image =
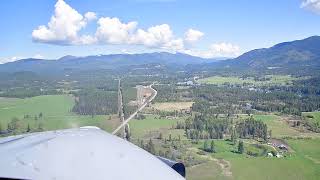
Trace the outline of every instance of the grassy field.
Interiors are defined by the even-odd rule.
[[[207,159],[207,161],[195,166],[191,166],[187,168],[187,179],[191,180],[230,179],[244,180],[249,179],[260,179],[264,180],[275,179],[293,180],[306,179],[317,179],[320,175],[320,139],[315,136],[311,139],[298,139],[286,140],[293,151],[283,158],[269,158],[265,156],[265,152],[261,149],[256,147],[257,142],[253,140],[244,140],[245,146],[245,152],[251,151],[260,155],[257,157],[250,156],[245,153],[241,154],[236,153],[238,147],[227,140],[214,140],[215,144],[216,153],[207,153],[203,155],[196,154],[203,148],[204,141],[202,140],[197,144],[192,144],[184,135],[184,130],[171,129],[172,125],[175,125],[178,120],[156,119],[157,116],[147,115],[146,120],[134,120],[130,122],[130,126],[133,137],[143,138],[152,137],[150,132],[162,132],[164,137],[168,138],[169,133],[174,138],[180,136],[185,147],[182,151],[193,154],[192,157],[198,158],[201,157]],[[271,130],[274,137],[294,136],[298,138],[302,133],[292,128],[282,120],[280,116],[274,115],[254,115],[256,119],[260,120],[266,123]],[[275,149],[266,145],[262,145],[269,152]]]
[[[184,109],[189,109],[192,105],[195,102],[165,102],[161,103],[156,103],[151,106],[158,110],[163,111],[173,111],[177,110],[178,111]]]
[[[304,112],[303,115],[304,116],[310,120],[316,123],[318,122],[320,125],[320,112]]]
[[[217,152],[215,153],[207,154],[219,161],[202,164],[193,168],[188,168],[187,171],[189,177],[194,180],[207,179],[235,179],[239,180],[254,179],[268,180],[269,179],[276,179],[295,180],[304,179],[317,180],[320,174],[320,139],[302,140],[293,139],[288,141],[289,146],[293,149],[294,152],[285,158],[268,158],[264,156],[260,157],[252,157],[245,154],[239,154],[231,152],[237,148],[229,142],[224,140],[215,140],[215,143]],[[231,169],[224,169],[217,165],[221,165],[221,161],[228,165]],[[252,150],[250,142],[245,142],[245,146],[246,152],[248,149]],[[194,147],[199,148],[203,147],[203,142],[201,142]],[[227,174],[232,174],[232,177],[224,175],[227,173],[224,171],[231,171]],[[195,170],[202,172],[200,173],[196,172]],[[199,175],[203,173],[203,176]]]
[[[0,123],[4,129],[12,118],[17,118],[20,120],[19,123],[20,131],[23,132],[27,128],[28,124],[31,126],[31,129],[37,129],[40,123],[44,130],[53,130],[60,129],[71,128],[90,125],[99,127],[106,130],[111,131],[113,124],[112,120],[114,117],[108,122],[109,116],[94,116],[93,118],[90,116],[81,116],[70,112],[74,104],[73,96],[61,95],[51,95],[49,96],[39,96],[31,98],[21,99],[0,98]],[[42,117],[38,117],[40,113],[42,113]]]
[[[187,169],[187,175],[186,179],[191,180],[221,180],[232,179],[231,177],[227,177],[222,175],[222,171],[220,167],[216,162],[212,161],[209,162],[188,168]]]
[[[280,116],[274,115],[254,115],[254,117],[256,120],[260,120],[267,124],[268,128],[268,130],[272,130],[272,136],[277,138],[289,136],[299,136],[300,134],[300,132],[292,128],[283,120],[282,120]]]
[[[296,180],[303,179],[316,180],[320,175],[320,164],[318,163],[319,159],[319,155],[320,139],[315,139],[313,140],[289,140],[288,142],[295,152],[289,157],[277,159],[278,158],[268,158],[260,157],[256,158],[238,157],[224,157],[229,161],[230,161],[232,166],[231,170],[235,179],[243,180],[248,179],[281,179]],[[310,160],[311,157],[315,160]]]
[[[198,80],[199,83],[210,84],[222,85],[227,83],[232,84],[243,85],[244,83],[248,84],[252,84],[257,86],[274,85],[289,85],[291,84],[293,80],[297,80],[297,78],[292,77],[288,75],[287,76],[277,75],[268,75],[266,76],[267,80],[261,81],[257,81],[252,78],[248,78],[244,79],[237,77],[233,76],[227,77],[218,76],[214,76]]]
[[[141,138],[148,134],[149,132],[156,131],[162,131],[170,129],[173,125],[174,127],[179,120],[180,119],[173,119],[175,120],[169,119],[161,119],[158,117],[154,115],[146,115],[146,119],[140,120],[138,120],[134,119],[129,122],[130,130],[133,137],[137,138]]]

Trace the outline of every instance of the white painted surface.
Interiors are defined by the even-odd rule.
[[[57,131],[53,131],[23,135],[5,138],[0,139],[0,177],[6,177],[17,178],[46,180],[44,179],[67,180],[75,179],[78,180],[86,179],[123,180],[174,180],[185,179],[177,173],[155,157],[142,149],[126,141],[105,132],[95,127],[83,127],[81,128]]]

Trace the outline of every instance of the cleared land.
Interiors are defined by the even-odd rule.
[[[226,77],[218,76],[214,76],[198,80],[199,83],[210,84],[214,84],[219,85],[228,84],[237,85],[250,84],[258,86],[275,85],[291,85],[293,80],[297,80],[299,78],[292,77],[288,75],[267,75],[264,80],[255,80],[254,78],[250,77],[244,79],[239,77],[232,76]]]
[[[293,137],[305,137],[316,138],[320,138],[320,133],[316,133],[310,132],[299,131],[299,127],[298,127],[294,128],[289,125],[286,121],[286,118],[284,117],[279,116],[271,114],[269,115],[254,115],[254,118],[258,120],[260,120],[267,124],[268,128],[268,130],[271,130],[272,132],[272,137],[276,138]],[[300,128],[304,128],[302,127],[300,127]]]
[[[268,130],[271,130],[272,132],[272,136],[275,137],[279,138],[280,137],[284,137],[299,136],[300,134],[300,132],[292,128],[283,120],[282,120],[280,116],[274,115],[254,115],[254,117],[256,120],[260,120],[267,124],[268,128]]]
[[[163,111],[175,111],[175,110],[177,111],[185,109],[187,109],[191,108],[191,107],[194,102],[165,102],[161,103],[156,103],[151,106],[158,110]]]
[[[176,124],[180,119],[171,119],[159,118],[158,116],[152,115],[146,115],[146,118],[142,120],[133,119],[133,120],[129,122],[130,130],[133,137],[138,138],[142,138],[146,135],[155,131],[163,132],[171,128],[176,125]]]
[[[21,99],[16,99],[4,98],[0,99],[0,123],[3,129],[5,129],[8,123],[14,118],[19,118],[19,131],[22,132],[26,130],[29,123],[32,130],[38,129],[40,125],[44,130],[52,130],[69,128],[73,128],[83,126],[97,126],[107,131],[111,131],[112,127],[116,125],[115,118],[117,117],[111,116],[112,117],[102,115],[93,117],[89,116],[81,116],[71,112],[71,110],[74,104],[74,100],[72,96],[62,95],[52,95],[48,96],[39,96],[31,98]],[[41,112],[42,116],[39,116]]]

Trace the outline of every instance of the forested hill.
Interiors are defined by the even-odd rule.
[[[280,68],[297,67],[320,66],[320,36],[313,36],[302,40],[298,40],[290,42],[286,42],[278,44],[270,48],[258,49],[250,51],[234,59],[223,62],[230,66],[235,66],[246,67],[255,69],[260,68]]]

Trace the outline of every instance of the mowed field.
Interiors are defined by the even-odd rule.
[[[199,83],[207,84],[211,84],[222,85],[227,83],[235,85],[243,85],[244,83],[248,84],[252,84],[257,86],[276,85],[289,85],[291,84],[293,80],[297,80],[297,78],[289,76],[288,74],[287,76],[281,75],[269,75],[265,77],[269,79],[268,80],[262,81],[257,81],[253,79],[255,78],[249,78],[243,79],[239,77],[232,76],[226,77],[218,76],[214,76],[198,80]]]
[[[176,111],[174,110],[178,111],[183,109],[187,109],[191,108],[191,107],[194,102],[164,102],[160,103],[156,103],[152,105],[152,107],[158,110],[163,111]]]
[[[1,126],[5,128],[12,118],[19,118],[19,128],[23,132],[27,128],[28,124],[31,126],[31,129],[37,129],[40,123],[44,130],[54,130],[59,129],[72,128],[84,126],[97,126],[105,130],[110,131],[112,130],[113,126],[116,126],[113,119],[116,118],[112,116],[110,121],[108,116],[81,116],[71,112],[71,110],[74,104],[74,100],[72,96],[64,95],[50,95],[46,96],[39,96],[31,98],[22,99],[0,98],[0,122]],[[40,119],[39,115],[41,112],[43,116]],[[30,117],[25,118],[26,114]]]

